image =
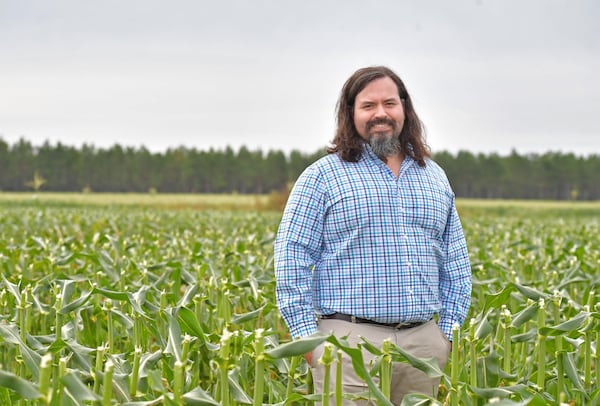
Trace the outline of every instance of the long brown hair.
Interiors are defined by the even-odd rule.
[[[424,128],[422,123],[415,111],[409,94],[402,80],[389,68],[382,66],[360,68],[347,80],[343,87],[336,107],[337,113],[337,128],[332,144],[328,149],[327,153],[339,153],[342,159],[349,162],[356,162],[360,159],[365,141],[358,133],[354,124],[354,108],[356,96],[371,82],[377,79],[388,77],[396,83],[399,95],[403,105],[405,116],[404,126],[400,134],[401,149],[403,154],[410,156],[421,166],[425,167],[425,158],[431,156],[429,148],[425,142]]]

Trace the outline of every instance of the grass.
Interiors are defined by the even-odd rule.
[[[212,209],[235,210],[244,209],[251,210],[263,207],[268,204],[270,195],[244,194],[166,194],[134,193],[92,193],[16,192],[0,192],[0,203],[23,203],[59,205],[113,205],[140,206],[173,209]],[[457,198],[457,206],[460,212],[465,214],[478,213],[483,211],[516,215],[533,211],[567,215],[574,214],[600,214],[600,201],[562,201],[467,199]]]
[[[496,200],[474,199],[457,199],[457,208],[464,223],[467,219],[483,216],[494,216],[500,219],[505,218],[533,218],[538,219],[555,218],[591,218],[600,216],[600,201],[594,201],[590,202],[568,201],[519,200]]]
[[[98,205],[102,206],[111,205],[138,206],[171,209],[188,209],[199,210],[216,209],[227,210],[254,209],[266,204],[269,197],[264,195],[218,194],[180,194],[104,193],[62,193],[40,192],[34,193],[30,192],[24,193],[2,192],[0,196],[0,203],[7,203],[57,205]]]

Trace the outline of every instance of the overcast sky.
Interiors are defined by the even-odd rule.
[[[405,82],[427,131],[427,139],[434,152],[441,150],[508,154],[513,148],[520,153],[560,151],[584,155],[600,153],[600,0],[292,0],[237,1],[131,0],[0,0],[0,137],[12,144],[22,137],[39,146],[46,140],[79,147],[84,143],[104,148],[117,144],[160,151],[179,146],[201,149],[246,146],[251,149],[313,152],[329,143],[333,137],[335,104],[344,81],[359,67],[384,64],[396,71]]]

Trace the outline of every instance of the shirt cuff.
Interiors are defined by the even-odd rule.
[[[305,337],[310,336],[317,332],[317,324],[315,320],[312,320],[312,322],[302,322],[293,326],[290,326],[290,332],[293,338],[301,338]]]

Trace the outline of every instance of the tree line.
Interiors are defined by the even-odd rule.
[[[35,146],[23,138],[10,145],[0,137],[0,191],[20,191],[35,190],[63,192],[92,192],[227,193],[258,194],[284,190],[311,163],[326,153],[324,148],[311,154],[294,151],[287,154],[278,150],[250,150],[246,147],[202,150],[180,147],[157,153],[143,147],[135,148],[116,145],[109,148],[97,148],[88,144],[78,148],[58,143]],[[578,156],[571,153],[550,152],[543,154],[520,155],[514,150],[508,157],[495,154],[474,154],[465,150],[455,154],[444,151],[433,154],[434,158],[445,170],[458,197],[482,198],[576,200],[600,200],[600,155]]]

